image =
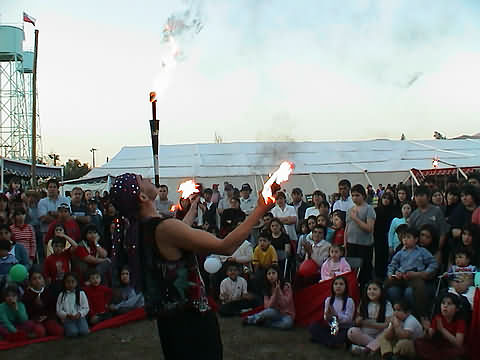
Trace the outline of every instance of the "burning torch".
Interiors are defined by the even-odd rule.
[[[183,199],[187,199],[192,195],[200,192],[199,187],[201,186],[197,184],[192,180],[187,180],[179,185],[179,187],[177,191],[181,194],[180,198]],[[183,210],[181,205],[181,201],[180,200],[178,205],[172,205],[170,209],[171,212],[175,212],[177,210]],[[201,196],[200,201],[201,203],[205,203],[205,199]]]
[[[274,196],[277,191],[281,188],[280,184],[287,181],[290,175],[293,171],[295,166],[292,162],[284,161],[280,166],[270,177],[264,185],[262,192],[262,196],[267,204],[269,199],[273,202],[277,201]]]
[[[160,186],[159,173],[159,121],[156,117],[156,92],[150,92],[150,100],[152,108],[152,120],[150,120],[150,127],[152,143],[153,158],[154,162],[154,167],[155,185],[157,188]]]

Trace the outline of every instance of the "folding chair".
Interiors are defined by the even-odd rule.
[[[345,259],[351,267],[352,271],[356,272],[356,275],[357,279],[358,279],[360,271],[361,268],[363,263],[363,259],[358,257],[345,257]]]

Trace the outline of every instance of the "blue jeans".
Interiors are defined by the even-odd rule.
[[[256,323],[265,321],[265,326],[280,329],[289,329],[293,327],[293,320],[291,316],[282,314],[277,310],[273,308],[268,308],[258,313],[248,317],[248,322],[252,324],[256,324]]]
[[[65,335],[69,337],[81,336],[86,335],[89,333],[89,329],[87,321],[85,317],[81,317],[80,319],[74,320],[67,319],[65,320],[63,326],[64,324]]]

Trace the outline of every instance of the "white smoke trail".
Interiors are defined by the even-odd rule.
[[[202,15],[201,17],[202,2],[198,0],[184,0],[182,9],[173,13],[168,18],[162,30],[162,58],[160,64],[160,69],[154,81],[154,90],[156,91],[158,99],[162,99],[171,82],[178,63],[186,58],[186,48],[188,44],[203,28]]]

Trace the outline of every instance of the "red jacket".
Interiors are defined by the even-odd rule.
[[[104,313],[109,311],[108,306],[111,302],[112,296],[112,289],[107,287],[103,285],[96,286],[88,285],[90,286],[85,286],[83,290],[84,290],[87,296],[89,305],[89,312],[88,316],[91,317],[97,314]]]

